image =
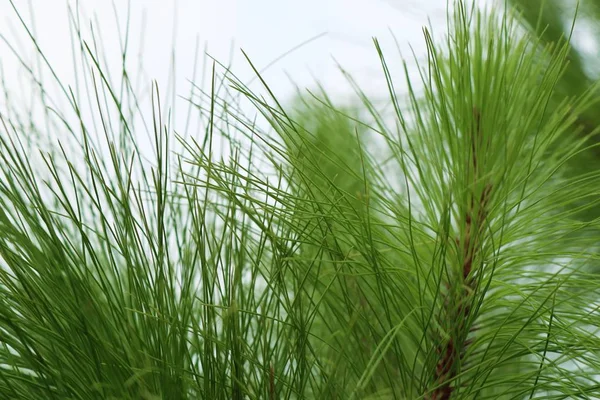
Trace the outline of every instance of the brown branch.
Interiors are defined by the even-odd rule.
[[[444,283],[447,289],[440,319],[440,326],[444,327],[447,334],[445,338],[438,333],[436,352],[439,358],[433,374],[435,388],[425,398],[431,400],[446,400],[450,399],[454,390],[452,383],[458,372],[459,366],[463,364],[465,354],[468,347],[473,342],[473,337],[467,337],[477,329],[472,327],[465,329],[468,320],[472,317],[471,312],[472,295],[477,290],[476,281],[473,277],[473,267],[477,257],[485,220],[493,186],[489,182],[484,188],[480,196],[471,193],[464,219],[465,225],[462,250],[461,280]],[[481,151],[480,147],[482,139],[481,124],[481,115],[478,108],[474,107],[473,114],[474,125],[471,136],[471,141],[473,176],[473,187],[477,188],[480,178],[481,163],[477,156]],[[461,242],[457,237],[457,245]]]
[[[269,400],[275,400],[276,396],[275,391],[275,377],[274,368],[273,364],[270,365],[269,374]]]

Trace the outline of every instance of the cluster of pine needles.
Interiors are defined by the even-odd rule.
[[[595,107],[596,85],[575,99],[561,96],[555,87],[568,68],[569,40],[545,43],[521,27],[507,8],[483,11],[458,0],[449,14],[447,34],[440,41],[426,28],[427,58],[414,70],[390,70],[379,42],[374,42],[374,57],[379,56],[387,103],[384,109],[347,76],[360,102],[359,109],[337,106],[325,92],[301,94],[292,105],[282,104],[256,69],[260,89],[251,90],[227,67],[213,61],[207,88],[193,82],[187,96],[162,98],[159,85],[139,86],[128,71],[111,72],[96,37],[86,37],[75,12],[71,14],[75,82],[60,81],[31,28],[16,14],[38,55],[33,66],[16,47],[10,47],[33,83],[36,108],[14,101],[6,89],[0,112],[0,399],[224,399],[600,399],[600,274],[598,217],[600,173],[576,168],[597,145],[581,132],[579,116]],[[186,123],[177,125],[173,113],[187,114]]]

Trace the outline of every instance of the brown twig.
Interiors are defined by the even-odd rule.
[[[275,400],[275,377],[274,368],[273,364],[271,364],[269,370],[269,400]]]
[[[440,333],[436,339],[438,343],[436,350],[439,358],[434,371],[434,388],[426,398],[430,400],[449,400],[454,390],[452,383],[458,372],[458,367],[463,363],[467,348],[472,342],[474,338],[468,336],[476,330],[471,327],[466,330],[466,325],[472,317],[471,312],[472,297],[476,290],[477,283],[473,276],[473,267],[477,257],[493,186],[488,182],[478,197],[472,192],[469,200],[464,222],[465,226],[462,250],[461,280],[445,283],[447,291],[440,319],[440,325],[445,328],[446,334],[444,338]],[[478,108],[474,106],[473,113],[474,126],[471,136],[471,145],[474,188],[479,185],[481,163],[477,156],[481,151],[480,147],[482,139],[481,124],[481,115]],[[457,245],[461,242],[457,237]]]

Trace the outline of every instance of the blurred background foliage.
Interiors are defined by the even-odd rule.
[[[516,10],[516,14],[525,28],[538,37],[541,42],[548,45],[559,43],[567,39],[572,43],[567,57],[568,61],[568,67],[556,87],[555,105],[567,98],[574,98],[584,93],[592,87],[599,75],[600,47],[600,0],[508,0],[509,4]],[[597,104],[599,100],[597,94],[593,100],[594,104],[580,115],[576,134],[589,137],[590,150],[582,153],[578,158],[573,159],[572,166],[576,172],[594,171],[600,166],[600,109]],[[590,210],[586,217],[594,218],[600,215],[598,211]]]
[[[563,101],[576,98],[592,88],[600,75],[600,0],[507,0],[507,4],[513,8],[516,15],[526,29],[546,45],[556,45],[569,39],[571,45],[567,54],[568,66],[555,88],[554,102],[549,107],[556,107]],[[599,97],[597,92],[590,97],[592,104],[578,116],[578,124],[574,125],[573,140],[584,136],[588,141],[588,149],[570,160],[570,170],[573,174],[592,173],[600,168],[600,110]],[[579,214],[580,219],[590,221],[600,217],[600,210],[596,207],[589,207],[589,200],[583,200],[575,204],[583,208]],[[600,268],[595,268],[596,272],[600,272]]]

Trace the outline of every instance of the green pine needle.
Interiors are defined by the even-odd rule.
[[[36,88],[42,113],[8,100],[0,111],[0,399],[524,399],[600,398],[600,280],[597,275],[599,233],[593,211],[598,207],[600,172],[577,167],[595,148],[579,123],[598,98],[595,84],[568,98],[560,90],[572,51],[565,39],[546,41],[522,30],[509,10],[484,12],[457,0],[444,41],[425,30],[428,59],[418,67],[420,80],[409,79],[409,70],[391,70],[379,41],[375,42],[393,114],[386,114],[347,76],[361,103],[358,109],[338,107],[324,91],[299,94],[292,106],[280,101],[254,66],[261,89],[252,91],[227,68],[214,61],[209,89],[194,81],[186,99],[164,99],[158,83],[139,89],[126,70],[109,73],[99,36],[86,37],[75,9],[71,16],[76,85],[61,82],[29,27],[14,8],[38,55],[35,68],[14,50]],[[172,114],[188,109],[185,126],[177,127]],[[401,95],[395,88],[405,79],[409,92]],[[240,111],[251,104],[256,116]]]

